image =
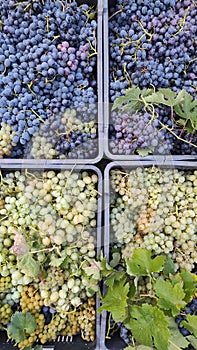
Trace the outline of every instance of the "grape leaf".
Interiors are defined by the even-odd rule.
[[[105,277],[109,275],[113,270],[113,268],[108,264],[107,259],[106,257],[105,257],[101,259],[100,264],[102,272],[102,276]]]
[[[139,275],[144,276],[148,275],[153,272],[158,272],[162,271],[166,258],[164,255],[156,256],[155,258],[151,258],[151,253],[150,251],[143,248],[136,248],[133,253],[131,260],[127,261],[126,263],[127,269],[127,273],[130,275]]]
[[[133,305],[129,307],[129,311],[130,317],[128,321],[127,319],[126,327],[130,329],[135,339],[141,344],[148,346],[155,346],[159,350],[165,350],[167,349],[170,336],[170,332],[168,328],[168,322],[163,312],[158,307],[147,304],[143,304],[142,306]]]
[[[133,88],[126,89],[124,93],[124,96],[120,96],[115,99],[114,104],[113,102],[112,110],[114,110],[117,108],[121,108],[123,111],[126,107],[126,109],[137,111],[142,109],[144,105],[143,101],[141,99],[141,90],[137,87],[131,87]]]
[[[31,277],[37,277],[41,269],[40,263],[33,258],[30,254],[26,254],[22,256],[18,259],[18,266],[21,271],[25,274]]]
[[[36,345],[34,348],[34,350],[43,350],[43,346],[41,345]]]
[[[143,345],[138,345],[140,346],[133,346],[135,347],[129,346],[123,349],[126,350],[134,350],[132,349],[137,350],[155,350],[151,347]]]
[[[187,338],[195,350],[196,348],[197,350],[197,338],[192,335],[188,336],[187,337]]]
[[[178,268],[174,263],[172,259],[167,255],[166,257],[166,261],[165,261],[163,269],[163,273],[166,275],[173,274],[175,274]]]
[[[169,327],[171,335],[170,339],[169,340],[168,350],[176,350],[180,348],[186,348],[189,344],[189,343],[185,337],[181,334],[178,328],[178,326],[174,319],[171,317],[167,318],[167,319],[169,323]]]
[[[183,89],[181,94],[181,91],[177,96],[176,93],[169,88],[159,88],[158,91],[146,97],[145,98],[146,102],[156,104],[164,104],[164,105],[172,107],[182,102],[184,97],[184,91]]]
[[[143,157],[146,156],[154,151],[154,147],[152,146],[145,148],[137,148],[137,153],[141,156]]]
[[[114,268],[115,267],[119,264],[120,260],[120,253],[118,252],[114,252],[112,255],[113,258],[110,262],[110,266]]]
[[[159,279],[155,282],[155,286],[156,294],[159,299],[157,305],[161,308],[167,310],[171,310],[172,316],[177,316],[179,313],[180,309],[185,307],[186,303],[184,300],[185,295],[182,284],[178,282],[173,286],[171,282]]]
[[[185,298],[183,299],[187,302],[189,302],[195,294],[197,290],[197,276],[193,273],[192,273],[185,269],[183,269],[180,273],[180,275],[183,281],[183,287],[185,294]]]
[[[187,320],[184,320],[180,322],[180,324],[190,331],[190,332],[194,334],[195,337],[197,337],[197,316],[195,315],[191,315],[187,314]]]
[[[66,256],[61,264],[61,268],[65,270],[66,269],[68,269],[69,263],[73,260],[68,256]]]
[[[102,305],[98,310],[100,313],[104,310],[106,310],[110,312],[115,322],[122,322],[126,317],[126,312],[127,302],[129,290],[129,283],[126,283],[126,278],[124,278],[119,281],[117,281],[113,284],[113,288],[108,288],[103,298],[101,299]]]
[[[65,259],[65,257],[58,258],[54,255],[51,255],[51,257],[49,265],[53,267],[57,267],[61,266]]]
[[[190,121],[190,127],[192,127],[195,131],[197,128],[197,100],[193,100],[193,98],[188,92],[184,91],[184,98],[182,102],[174,107],[174,109],[175,113],[186,120]],[[181,124],[181,119],[180,122]]]
[[[94,259],[88,259],[88,262],[91,264],[89,265],[91,266],[83,267],[83,269],[87,275],[88,276],[93,276],[91,277],[95,280],[100,280],[101,277],[100,272],[101,271],[100,262],[98,262]]]
[[[120,281],[123,278],[125,278],[125,272],[121,271],[114,271],[106,278],[105,283],[107,286],[113,288],[113,286],[116,281]]]
[[[37,325],[34,317],[30,312],[24,313],[16,311],[11,320],[11,322],[8,326],[7,330],[8,334],[8,336],[12,338],[18,343],[26,339],[26,334],[30,334],[33,333],[36,328]]]

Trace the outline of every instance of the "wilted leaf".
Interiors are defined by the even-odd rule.
[[[25,274],[31,277],[37,277],[39,273],[41,268],[40,263],[31,256],[31,254],[26,254],[22,256],[21,256],[18,261],[18,266],[21,271]]]

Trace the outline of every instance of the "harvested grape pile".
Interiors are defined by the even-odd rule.
[[[28,149],[28,156],[38,158],[43,157],[48,151],[48,158],[55,158],[68,157],[83,158],[97,155],[97,144],[95,137],[91,138],[91,131],[85,131],[81,138],[71,137],[71,147],[63,147],[68,138],[61,135],[57,141],[57,133],[62,126],[61,121],[65,112],[69,108],[73,109],[79,122],[79,132],[87,127],[83,123],[92,122],[97,130],[97,92],[96,69],[97,46],[96,39],[97,24],[95,7],[86,5],[79,5],[75,2],[44,0],[29,0],[22,2],[12,0],[8,2],[1,0],[0,5],[0,131],[0,157],[22,158],[27,153],[26,149],[34,135],[33,152]],[[45,134],[46,138],[54,136],[56,144],[50,142],[50,153],[47,146],[41,153],[35,150],[34,144],[39,141],[40,128],[45,128]],[[49,127],[52,123],[53,128]]]
[[[197,258],[196,246],[197,242],[197,236],[196,232],[197,228],[196,216],[197,210],[197,171],[186,171],[174,169],[161,169],[154,167],[148,168],[138,168],[125,173],[118,170],[112,170],[110,176],[113,193],[112,198],[110,219],[114,241],[121,245],[121,249],[123,256],[128,258],[136,247],[142,247],[148,249],[154,254],[158,254],[165,253],[177,263],[179,267],[186,268],[190,271],[194,268]]]
[[[158,106],[153,115],[146,106],[139,112],[137,106],[125,113],[117,109],[110,114],[109,143],[110,150],[113,154],[122,155],[140,154],[145,156],[149,153],[160,154],[197,154],[196,145],[197,141],[195,120],[197,116],[196,97],[197,81],[196,77],[197,69],[196,55],[197,47],[197,6],[194,0],[183,0],[179,1],[169,0],[152,2],[148,0],[130,0],[124,1],[118,0],[113,7],[109,7],[109,97],[112,104],[130,88],[137,87],[141,90],[150,89],[154,92],[160,89],[166,89],[177,96],[180,91],[185,91],[187,96],[180,102],[183,110],[183,104],[187,104],[189,99],[194,100],[193,107],[187,110],[187,117],[176,112],[172,113],[172,104],[162,105],[163,98],[160,94],[156,101]],[[192,128],[187,128],[187,121],[190,117],[194,119]],[[127,95],[124,100],[125,106],[130,102]]]
[[[89,265],[89,259],[96,256],[97,242],[97,217],[98,177],[96,173],[84,171],[80,172],[65,170],[60,172],[48,171],[42,172],[16,171],[1,175],[0,206],[0,327],[7,327],[8,334],[21,349],[31,346],[38,340],[43,345],[48,341],[56,340],[58,334],[70,337],[79,333],[85,341],[94,341],[96,317],[95,304],[95,293],[98,289],[98,283],[86,273],[86,269]]]

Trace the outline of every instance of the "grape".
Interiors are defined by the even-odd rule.
[[[49,120],[55,122],[57,116],[61,115],[68,108],[74,108],[81,121],[96,121],[97,115],[97,98],[95,70],[97,58],[96,35],[97,23],[95,19],[95,9],[90,6],[86,9],[74,2],[67,4],[64,0],[60,2],[47,0],[43,2],[36,0],[33,3],[29,0],[25,2],[0,3],[1,14],[0,49],[0,56],[1,66],[0,70],[1,78],[0,89],[1,93],[0,104],[0,122],[2,130],[0,134],[0,140],[2,144],[0,148],[0,157],[20,158],[24,155],[33,135],[37,133],[42,124]],[[88,152],[91,152],[91,146],[83,151],[81,156],[88,157]],[[7,139],[1,140],[1,134],[3,135],[6,130]],[[55,151],[51,152],[51,157],[58,157]]]
[[[154,167],[148,168],[138,168],[124,173],[114,169],[111,172],[111,184],[114,194],[111,199],[111,208],[110,219],[112,230],[112,239],[121,249],[123,256],[129,258],[136,247],[146,248],[156,254],[164,253],[169,255],[180,268],[185,268],[190,271],[195,267],[196,253],[196,229],[195,214],[197,201],[195,191],[197,170],[185,172],[177,169],[161,169]]]
[[[38,171],[31,172],[22,170],[2,174],[1,178],[0,207],[1,222],[0,231],[0,244],[1,248],[0,261],[0,308],[2,326],[5,327],[10,320],[16,309],[24,313],[29,312],[34,315],[37,325],[35,331],[22,342],[17,344],[20,349],[32,345],[37,341],[42,344],[56,339],[61,333],[71,336],[80,333],[84,340],[91,341],[95,340],[95,300],[94,295],[98,288],[97,282],[86,276],[84,268],[88,266],[87,257],[92,258],[96,256],[97,194],[98,175],[92,171],[83,170],[79,172],[72,170],[55,171],[49,170],[42,173]],[[31,263],[39,265],[38,273],[31,269]],[[30,258],[30,263],[20,265],[21,259]],[[70,324],[74,319],[77,326]],[[67,314],[73,315],[67,319]]]
[[[73,158],[83,158],[85,152],[86,156],[89,152],[92,158],[97,152],[97,127],[95,127],[94,121],[88,122],[83,122],[79,119],[76,118],[76,111],[74,110],[67,109],[60,118],[56,118],[55,122],[53,122],[53,119],[49,118],[46,123],[42,124],[39,129],[33,136],[30,144],[25,153],[25,157],[36,158],[41,158],[52,159],[57,157],[62,159],[70,157]]]
[[[158,1],[156,6],[149,2],[145,4],[140,1],[134,2],[130,0],[125,2],[121,0],[115,2],[114,6],[109,7],[109,99],[111,104],[130,87],[149,88],[157,90],[159,88],[168,88],[177,93],[183,89],[189,92],[196,99],[196,35],[197,11],[196,5],[192,2]],[[138,133],[141,114],[137,116],[137,120],[133,120],[133,114],[129,118],[125,116],[125,124],[120,130],[116,130],[117,125],[122,125],[123,116],[119,116],[119,112],[110,112],[109,139],[109,151],[114,155],[149,154],[189,154],[196,155],[196,133],[177,122],[179,118],[175,113],[172,119],[169,107],[156,109],[159,122],[163,123],[154,125],[148,136],[144,133],[147,124],[144,120],[144,132],[140,133],[143,148],[146,152],[140,152],[141,145],[134,141],[139,141],[139,135],[135,138],[134,132]],[[131,128],[132,134],[126,131]],[[150,143],[153,148],[149,148]]]
[[[140,149],[144,149],[149,150],[154,154],[154,151],[164,153],[170,153],[172,146],[170,143],[166,142],[165,137],[166,132],[163,130],[160,131],[157,127],[158,127],[158,121],[155,119],[151,121],[151,114],[144,112],[132,115],[113,112],[111,116],[110,135],[109,147],[110,147],[112,153],[121,155],[124,154],[132,154]]]

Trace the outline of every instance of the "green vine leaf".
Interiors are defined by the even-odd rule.
[[[143,304],[142,306],[133,305],[129,307],[129,311],[130,317],[127,323],[126,322],[126,327],[130,329],[134,337],[140,344],[148,346],[155,346],[156,349],[161,350],[165,350],[168,348],[168,344],[170,336],[170,332],[168,328],[168,322],[163,312],[158,307],[147,304]]]
[[[197,316],[195,315],[191,315],[187,314],[187,316],[186,320],[181,321],[181,323],[180,324],[190,331],[190,332],[194,334],[195,337],[197,337]]]
[[[151,147],[143,148],[138,148],[137,151],[138,154],[143,157],[146,156],[154,151],[154,147],[150,146]]]
[[[176,272],[178,268],[173,261],[168,255],[166,258],[166,259],[163,269],[163,273],[166,275],[173,274],[173,276]]]
[[[11,320],[11,322],[8,326],[7,330],[8,334],[8,336],[12,338],[18,343],[26,339],[27,337],[27,335],[29,335],[35,331],[37,325],[34,317],[30,312],[24,313],[16,311]]]
[[[134,350],[132,349],[137,350],[154,350],[154,348],[152,347],[141,345],[137,346],[129,346],[123,349],[126,350]]]
[[[169,323],[169,327],[171,335],[169,341],[168,350],[173,350],[182,349],[186,348],[189,344],[189,342],[180,332],[178,328],[178,326],[174,319],[174,318],[171,317],[167,318],[167,319]]]
[[[180,273],[181,278],[183,282],[183,288],[185,293],[185,297],[184,299],[187,303],[191,301],[191,300],[194,296],[197,291],[197,276],[193,273],[192,273],[185,269],[183,269]]]
[[[39,262],[32,257],[30,253],[24,255],[19,258],[18,259],[18,266],[21,271],[22,272],[27,275],[31,277],[37,277],[41,269],[41,266]]]
[[[120,260],[120,253],[118,252],[114,252],[112,255],[112,260],[110,262],[110,266],[113,268],[117,266],[119,264]]]
[[[197,350],[197,338],[191,335],[187,337],[187,338],[195,350],[196,348]]]
[[[191,132],[196,131],[197,129],[197,100],[193,100],[193,97],[187,92],[185,90],[183,95],[184,97],[181,103],[177,104],[174,108],[175,113],[184,119],[179,119],[178,121],[179,123],[185,125],[188,121],[188,125],[185,126],[188,127],[188,131]]]
[[[98,263],[95,259],[90,259],[89,264],[90,262],[90,266],[84,267],[83,268],[83,269],[85,272],[87,276],[92,276],[90,277],[94,279],[95,280],[100,280],[101,276],[100,273],[101,269],[99,261]]]
[[[57,267],[61,266],[65,259],[65,257],[58,258],[54,255],[51,255],[51,257],[49,265],[53,267]]]
[[[117,109],[116,108],[124,110],[127,109],[131,111],[136,111],[134,112],[141,110],[144,106],[144,102],[141,96],[146,96],[153,92],[153,90],[149,89],[140,90],[140,88],[136,87],[131,87],[133,88],[126,89],[123,96],[120,96],[116,98],[113,104],[112,109],[113,110]]]
[[[154,272],[159,272],[163,270],[163,266],[167,258],[163,255],[157,256],[153,258],[151,256],[151,251],[141,248],[136,248],[132,256],[131,260],[127,261],[126,260],[127,272],[130,276],[136,275],[146,276]]]
[[[162,104],[167,106],[172,107],[179,104],[183,101],[184,97],[184,90],[181,91],[178,95],[173,91],[169,88],[161,88],[156,92],[154,93],[149,96],[145,97],[146,102],[158,105],[158,104]]]
[[[180,309],[184,308],[186,304],[184,300],[185,294],[182,283],[177,282],[174,286],[170,281],[168,281],[167,281],[159,279],[155,282],[155,288],[157,297],[159,298],[158,303],[157,303],[160,308],[166,310],[170,310],[173,317],[177,316],[179,313]]]
[[[120,281],[121,279],[125,278],[125,272],[121,271],[113,271],[107,278],[105,282],[105,283],[108,287],[113,288],[113,286],[116,281]]]
[[[97,310],[100,312],[106,310],[111,313],[113,318],[115,322],[122,322],[126,317],[128,293],[129,293],[129,283],[126,283],[126,278],[124,278],[119,281],[117,281],[113,284],[113,288],[108,288],[106,293],[102,299],[102,306]]]

